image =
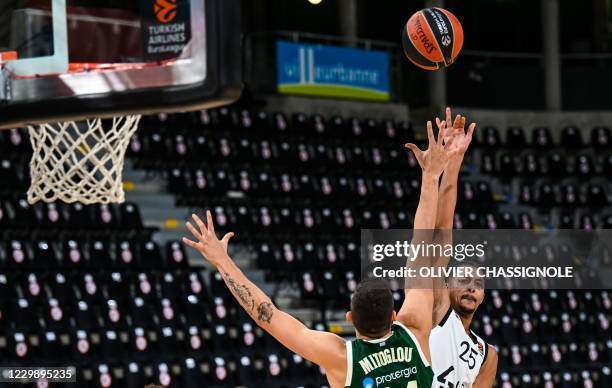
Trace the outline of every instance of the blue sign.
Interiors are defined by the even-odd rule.
[[[385,52],[338,47],[295,43],[281,41],[277,43],[277,83],[279,93],[291,94],[348,98],[383,101],[388,101],[390,97],[389,66],[389,54]]]

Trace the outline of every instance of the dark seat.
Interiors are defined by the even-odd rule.
[[[551,148],[554,144],[553,142],[552,135],[549,128],[545,127],[538,127],[533,129],[531,143],[533,147],[543,149],[547,149]]]
[[[610,129],[606,127],[594,127],[591,132],[590,141],[593,146],[600,149],[609,149],[610,143]]]
[[[145,373],[143,366],[137,362],[130,362],[124,368],[125,372],[124,383],[127,388],[140,388],[145,386],[148,382],[146,378]]]
[[[134,230],[138,230],[143,228],[142,220],[138,206],[135,203],[128,202],[121,204],[119,209],[121,221],[121,227],[125,229]]]
[[[182,243],[178,241],[168,241],[166,244],[166,248],[167,264],[172,267],[185,267],[188,265],[186,252]]]
[[[139,297],[136,297],[131,300],[129,310],[130,317],[132,325],[142,328],[154,328],[156,324],[156,316],[152,306],[143,299]],[[144,332],[142,335],[144,339]]]
[[[505,144],[507,147],[518,148],[522,148],[526,146],[526,141],[525,134],[523,128],[516,126],[512,126],[507,129],[506,134],[506,140]]]
[[[581,133],[578,127],[570,126],[566,127],[562,130],[561,139],[561,145],[570,149],[575,148],[579,148],[583,146],[583,141]]]
[[[497,128],[492,126],[488,126],[482,129],[481,135],[480,144],[484,146],[489,147],[493,149],[501,145],[501,140],[499,132]]]

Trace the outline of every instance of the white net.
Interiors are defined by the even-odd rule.
[[[28,202],[32,204],[40,201],[49,202],[60,200],[68,203],[79,202],[84,204],[103,203],[122,203],[125,199],[122,177],[125,155],[130,139],[136,130],[141,117],[140,115],[129,115],[124,117],[117,117],[107,121],[95,119],[78,122],[66,122],[28,127],[33,150],[33,154],[30,164],[31,185],[28,191]]]

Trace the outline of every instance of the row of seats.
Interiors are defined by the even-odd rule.
[[[206,387],[217,388],[245,386],[280,388],[302,387],[309,388],[323,388],[327,385],[324,373],[316,366],[298,356],[281,353],[265,353],[257,355],[243,355],[239,353],[233,356],[217,355],[212,354],[207,357],[186,355],[171,357],[169,355],[141,360],[128,359],[115,362],[95,362],[76,369],[76,382],[60,384],[52,383],[52,387],[81,388],[140,388],[152,383],[173,387],[196,388]]]
[[[578,343],[574,342],[557,344],[558,343],[532,343],[525,345],[500,346],[499,348],[501,357],[500,368],[507,368],[511,370],[522,369],[527,365],[531,368],[553,368],[559,370],[564,369],[568,362],[575,366],[584,368],[608,365],[612,362],[612,341],[608,340],[607,342],[602,341],[598,342]]]
[[[547,313],[551,314],[556,313],[565,312],[574,314],[579,311],[592,311],[603,312],[612,310],[612,300],[609,292],[605,290],[599,291],[576,291],[571,290],[536,290],[526,291],[492,290],[486,294],[487,302],[481,306],[481,311],[486,313],[495,311],[499,311],[511,315],[515,315],[525,312],[532,314]]]
[[[225,108],[193,114],[151,116],[143,118],[141,127],[158,133],[159,139],[152,139],[153,143],[166,142],[160,138],[170,131],[177,147],[173,147],[180,153],[180,143],[186,143],[185,139],[178,138],[179,134],[209,128],[217,133],[222,130],[238,134],[248,134],[250,138],[274,134],[301,135],[313,140],[319,137],[344,139],[357,139],[362,138],[380,141],[382,139],[395,140],[401,143],[415,139],[409,122],[395,123],[391,120],[349,119],[334,117],[328,120],[318,114],[308,118],[305,114],[294,114],[290,121],[281,113],[269,114],[265,112],[252,113],[246,110],[238,111]],[[592,129],[588,143],[584,140],[580,130],[573,125],[562,129],[560,141],[556,143],[549,128],[537,127],[531,131],[529,142],[523,128],[514,126],[507,128],[504,138],[496,127],[488,126],[478,130],[475,137],[474,146],[522,148],[529,147],[544,149],[560,146],[570,149],[591,146],[607,150],[611,142],[610,128],[598,126]],[[23,155],[30,152],[27,133],[23,128],[0,132],[0,150],[17,153]],[[132,151],[139,152],[140,137],[135,137]]]
[[[386,120],[334,117],[327,118],[317,114],[311,116],[301,113],[293,114],[289,120],[285,114],[278,112],[272,114],[262,111],[253,112],[243,109],[222,108],[217,110],[203,111],[193,114],[152,116],[142,123],[154,129],[169,130],[199,130],[208,128],[216,130],[228,130],[238,133],[248,133],[255,136],[259,133],[288,134],[302,135],[310,137],[323,136],[343,138],[360,137],[377,139],[388,138],[411,139],[411,125],[407,122],[397,122]],[[507,128],[503,137],[496,126],[487,126],[478,130],[475,145],[494,147],[521,147],[548,148],[558,145],[569,148],[577,148],[585,146],[591,146],[605,148],[609,146],[611,139],[609,127],[600,126],[592,128],[587,142],[585,141],[581,130],[575,126],[567,126],[561,130],[561,135],[558,144],[553,138],[550,128],[544,127],[536,127],[527,135],[524,129],[518,126],[511,126]]]
[[[0,243],[0,265],[2,269],[25,270],[32,268],[78,268],[83,269],[98,268],[183,267],[187,267],[187,257],[184,244],[178,241],[168,241],[165,245],[165,254],[161,255],[161,249],[157,243],[149,239],[110,239],[70,237],[61,237],[56,239],[24,239],[12,238]]]
[[[245,199],[205,198],[183,198],[182,202],[188,205],[211,209],[216,222],[222,229],[229,228],[237,232],[256,231],[261,234],[267,230],[281,233],[314,231],[326,233],[334,232],[341,236],[344,231],[358,230],[362,228],[374,228],[385,229],[394,228],[405,229],[412,227],[412,214],[406,210],[409,206],[403,202],[393,203],[376,202],[368,207],[364,207],[362,202],[336,204],[330,201],[323,202],[301,201],[297,199],[291,202],[283,201],[275,204],[269,200],[258,206],[257,201],[249,201]],[[484,204],[472,206],[462,205],[455,218],[455,228],[460,229],[507,229],[511,228],[532,229],[534,223],[533,218],[529,213],[523,211],[516,214],[508,211],[490,210]],[[462,211],[463,207],[484,208],[480,211]],[[609,222],[606,217],[603,222]],[[250,236],[245,233],[245,238]]]
[[[0,198],[0,229],[26,228],[80,230],[84,229],[93,230],[138,230],[144,228],[140,212],[136,204],[128,202],[118,205],[84,205],[77,203],[69,205],[61,203],[40,203],[32,206],[24,199]]]
[[[498,345],[542,343],[545,341],[556,342],[567,340],[567,336],[571,336],[575,340],[603,340],[608,338],[611,322],[605,313],[595,313],[589,314],[582,312],[577,316],[570,316],[566,313],[533,314],[521,313],[519,317],[497,313],[492,316],[485,312],[480,314],[480,321],[473,326],[482,336],[490,342]]]
[[[245,231],[253,230],[261,233],[267,230],[283,233],[292,232],[318,232],[327,233],[332,232],[343,238],[347,232],[361,229],[404,229],[412,227],[412,213],[406,211],[407,205],[403,203],[393,204],[376,203],[364,209],[364,202],[354,202],[351,207],[327,205],[325,203],[307,202],[301,205],[288,206],[285,202],[277,204],[282,208],[272,208],[272,204],[250,207],[240,204],[247,201],[205,199],[189,197],[177,201],[183,205],[214,210],[216,220],[222,228],[226,226],[235,230],[234,225],[241,225],[240,230]],[[482,211],[463,211],[463,208],[479,208],[478,203],[473,206],[461,205],[455,217],[455,229],[533,229],[534,223],[532,215],[524,211],[514,212],[487,209],[485,205]],[[562,220],[564,225],[575,220],[580,221],[580,229],[587,222],[592,225],[610,225],[610,216],[582,216],[575,219],[573,214],[567,214],[567,218]],[[265,236],[269,240],[274,240],[277,236]]]
[[[252,322],[240,318],[211,325],[205,325],[193,320],[185,323],[152,322],[146,325],[135,322],[130,326],[111,324],[101,328],[83,326],[55,328],[49,327],[39,330],[33,330],[27,327],[16,330],[5,330],[2,335],[3,344],[0,348],[0,354],[3,358],[3,363],[16,362],[26,363],[36,361],[43,362],[52,360],[49,355],[55,353],[55,361],[72,362],[80,365],[96,361],[114,361],[122,359],[144,359],[159,354],[178,356],[188,354],[202,356],[213,354],[235,354],[237,348],[244,354],[255,354],[268,351],[282,351],[282,346],[258,328],[254,328]]]
[[[319,137],[323,136],[345,138],[349,137],[368,138],[378,140],[382,138],[393,139],[401,139],[412,138],[412,127],[408,121],[402,121],[396,122],[390,119],[382,120],[334,117],[328,120],[320,115],[314,115],[310,117],[304,114],[296,113],[289,118],[282,112],[269,113],[264,111],[252,112],[248,110],[240,110],[225,108],[211,110],[205,110],[196,113],[179,115],[164,115],[150,116],[142,121],[143,126],[160,131],[185,132],[206,130],[227,131],[254,136],[261,135],[296,135],[312,137]]]
[[[388,201],[393,200],[413,203],[418,200],[421,179],[396,173],[392,174],[360,174],[359,171],[331,174],[329,170],[316,173],[301,173],[293,171],[280,171],[274,168],[252,170],[248,168],[234,170],[225,166],[212,166],[205,168],[185,169],[171,169],[168,173],[168,191],[182,196],[205,197],[225,195],[229,191],[240,192],[255,201],[259,198],[271,198],[285,199],[289,197],[296,200],[308,199],[325,201],[346,200]],[[482,206],[490,205],[494,202],[493,193],[488,181],[463,181],[459,193],[460,199],[465,202]]]
[[[164,155],[165,165],[192,163],[214,162],[221,159],[230,160],[236,163],[284,164],[288,166],[313,168],[320,167],[336,168],[397,169],[401,162],[405,165],[409,153],[403,147],[404,142],[413,140],[399,139],[394,142],[378,142],[319,139],[314,138],[294,139],[289,137],[257,138],[251,135],[223,134],[215,133],[184,135],[145,131],[137,134],[132,140],[128,153],[130,157],[146,160],[154,160],[160,155]],[[505,177],[520,173],[530,177],[547,175],[554,176],[572,175],[579,176],[589,176],[596,172],[609,172],[611,167],[609,148],[603,147],[602,152],[594,154],[582,151],[564,152],[558,148],[551,147],[544,150],[501,148],[491,145],[487,148],[482,148],[481,162],[483,173],[493,173]]]
[[[561,371],[537,370],[531,373],[511,373],[503,372],[499,375],[498,386],[502,388],[524,387],[531,388],[548,388],[552,387],[567,388],[572,388],[577,386],[594,387],[609,387],[612,383],[612,377],[610,365],[599,368],[594,368],[588,367],[584,369],[566,369]]]
[[[324,201],[344,200],[351,201],[366,200],[371,203],[391,199],[409,204],[417,203],[420,184],[419,178],[396,175],[374,175],[354,173],[350,175],[341,173],[333,175],[328,171],[324,173],[294,173],[265,168],[255,172],[248,168],[235,170],[224,167],[210,166],[206,168],[184,169],[171,169],[168,173],[168,192],[189,198],[220,196],[230,191],[234,191],[253,198],[276,198],[283,199],[290,196],[296,200],[309,199]],[[523,183],[516,192],[509,191],[502,194],[519,198],[520,203],[532,205],[572,207],[577,206],[604,207],[612,204],[612,198],[604,184],[600,183],[542,183]],[[458,191],[459,203],[484,207],[492,205],[496,200],[489,182],[463,180]]]
[[[600,207],[605,207],[612,204],[612,197],[607,194],[605,186],[600,184],[577,185],[572,183],[556,184],[552,184],[544,183],[535,188],[528,184],[520,186],[520,193],[519,197],[522,204],[533,205],[544,208],[554,206],[573,207],[577,206]]]
[[[606,149],[610,144],[610,130],[608,127],[598,126],[591,129],[589,140],[587,143],[584,139],[581,130],[574,126],[569,126],[561,129],[561,137],[559,143],[554,140],[550,128],[544,127],[537,127],[532,130],[530,134],[530,142],[527,141],[527,136],[523,128],[516,126],[507,127],[504,140],[497,128],[493,126],[488,126],[480,130],[480,142],[476,143],[485,147],[498,147],[523,148],[528,147],[540,149],[548,149],[555,146],[559,146],[571,149],[580,148],[586,146],[591,146],[597,148]]]
[[[289,196],[299,199],[309,198],[314,199],[360,199],[379,200],[392,198],[396,200],[407,200],[412,201],[418,198],[418,189],[420,182],[417,178],[397,175],[379,175],[375,177],[370,177],[354,173],[350,175],[344,174],[332,175],[328,172],[314,173],[300,173],[293,171],[279,171],[274,168],[253,170],[248,168],[234,170],[226,167],[210,166],[206,168],[182,169],[173,169],[168,172],[168,190],[172,193],[187,196],[214,196],[223,195],[229,191],[239,191],[253,198],[266,198],[273,197],[280,198]]]
[[[569,155],[558,148],[551,151],[535,153],[528,151],[524,152],[488,151],[482,153],[480,157],[481,173],[504,179],[519,177],[528,180],[540,178],[552,181],[566,180],[570,178],[590,179],[598,175],[612,175],[612,154],[608,152],[607,154],[597,155],[582,153],[574,155]]]
[[[381,168],[390,167],[397,162],[405,162],[406,154],[402,143],[356,142],[338,141],[306,139],[296,142],[290,138],[257,139],[246,135],[236,139],[218,133],[186,135],[174,135],[170,138],[157,132],[148,132],[144,131],[132,139],[128,152],[129,156],[148,160],[155,159],[155,156],[163,155],[168,164],[213,162],[222,159],[245,163],[283,163],[299,166],[315,167],[320,166],[342,166],[358,168]]]
[[[100,304],[107,299],[113,299],[121,301],[136,298],[141,298],[148,301],[157,298],[181,298],[187,295],[193,295],[205,301],[209,299],[201,274],[196,269],[170,270],[154,270],[136,271],[123,269],[119,271],[105,271],[98,267],[95,272],[80,271],[0,272],[0,302],[19,304],[18,298],[25,298],[27,303],[33,303],[53,299],[68,303],[84,300],[90,303]]]

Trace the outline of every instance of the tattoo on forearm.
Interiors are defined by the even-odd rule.
[[[257,319],[266,323],[270,324],[272,319],[274,308],[273,304],[269,302],[262,302],[257,308]]]
[[[236,296],[239,301],[248,312],[252,312],[255,306],[255,301],[248,287],[238,283],[228,274],[230,273],[225,273],[224,277],[230,290]]]

